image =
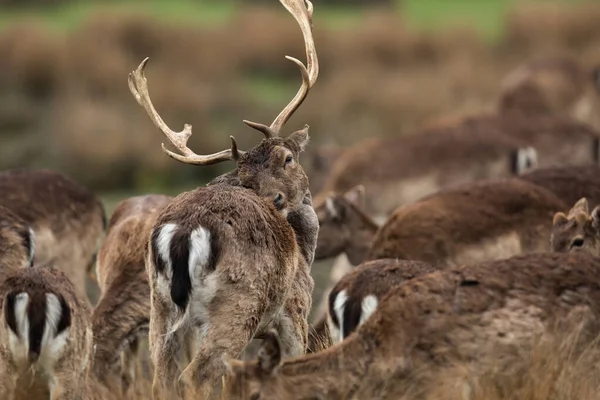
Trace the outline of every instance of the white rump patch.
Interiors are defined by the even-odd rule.
[[[193,287],[196,285],[203,274],[203,269],[207,264],[211,255],[210,253],[211,249],[210,242],[211,236],[209,231],[203,227],[199,227],[191,232],[189,240],[190,240],[189,259],[188,264],[189,272]]]
[[[347,291],[344,289],[338,293],[334,301],[334,312],[337,318],[338,322],[338,341],[343,341],[343,317],[345,305],[348,298],[347,295]]]
[[[33,266],[34,261],[36,244],[34,231],[30,228],[28,229],[29,233],[29,239],[30,243],[29,254],[29,266]]]
[[[368,295],[364,297],[361,303],[361,315],[359,323],[359,326],[363,324],[376,310],[378,304],[378,300],[376,296],[372,295]]]
[[[338,213],[335,207],[333,199],[331,197],[327,197],[325,201],[325,206],[328,213],[334,218],[338,217]]]
[[[168,281],[172,279],[172,263],[170,257],[171,240],[179,225],[173,223],[169,223],[162,226],[156,242],[156,247],[158,254],[157,256],[161,258],[165,264],[165,270],[163,274],[158,274],[157,286],[160,292],[165,296],[169,296],[170,292],[170,287],[169,283],[165,277],[168,277]]]
[[[66,345],[69,328],[66,329],[57,336],[57,328],[63,312],[60,301],[56,295],[51,293],[46,293],[46,321],[42,341],[40,359],[52,363],[58,359],[63,350]]]
[[[28,360],[29,346],[28,334],[29,330],[29,320],[27,314],[27,309],[29,301],[29,296],[26,292],[16,294],[14,306],[14,312],[17,330],[16,335],[12,330],[8,329],[9,335],[9,348],[15,359]]]

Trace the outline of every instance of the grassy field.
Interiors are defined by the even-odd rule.
[[[121,12],[144,12],[168,20],[207,24],[217,24],[226,20],[235,12],[235,6],[233,2],[226,0],[125,0],[112,2],[76,1],[67,5],[48,9],[0,10],[0,28],[23,18],[38,18],[59,29],[67,29],[75,27],[88,16],[99,10],[115,10]],[[528,2],[561,2],[572,3],[586,0],[409,0],[399,0],[395,11],[404,13],[410,24],[419,29],[438,29],[448,24],[464,24],[473,26],[489,39],[494,39],[501,35],[503,20],[506,14],[514,4]],[[355,8],[321,7],[315,17],[315,23],[325,23],[331,26],[345,26],[360,23],[361,11]]]

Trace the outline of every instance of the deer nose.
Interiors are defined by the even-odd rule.
[[[283,207],[285,202],[283,194],[280,192],[274,196],[273,202],[275,206],[278,210],[281,210]]]

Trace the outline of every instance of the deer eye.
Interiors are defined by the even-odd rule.
[[[293,157],[290,153],[290,155],[287,155],[286,159],[285,157],[285,162],[284,166],[292,162],[293,161]]]

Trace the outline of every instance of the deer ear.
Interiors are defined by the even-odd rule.
[[[365,199],[365,189],[364,185],[357,185],[344,193],[344,198],[351,203],[358,207],[362,209],[365,207],[366,200]]]
[[[592,222],[592,227],[596,230],[600,231],[600,204],[593,209],[593,210],[591,214]]]
[[[553,226],[559,225],[564,223],[568,221],[567,216],[562,212],[558,212],[554,214],[553,221]]]
[[[295,132],[291,134],[285,139],[285,143],[287,147],[288,147],[293,151],[297,153],[303,152],[305,148],[309,141],[309,137],[308,130],[309,128],[307,124],[303,129]]]
[[[274,371],[281,363],[282,358],[280,345],[278,335],[276,331],[271,328],[265,335],[263,342],[258,352],[258,360],[259,366],[263,373],[268,374],[272,374]]]
[[[589,211],[587,199],[584,197],[579,200],[576,203],[569,212],[569,216],[577,212],[583,212],[588,215]]]
[[[537,167],[538,163],[538,157],[537,152],[534,147],[528,146],[529,147],[519,148],[516,152],[515,159],[513,169],[516,174],[520,174],[533,168]]]

